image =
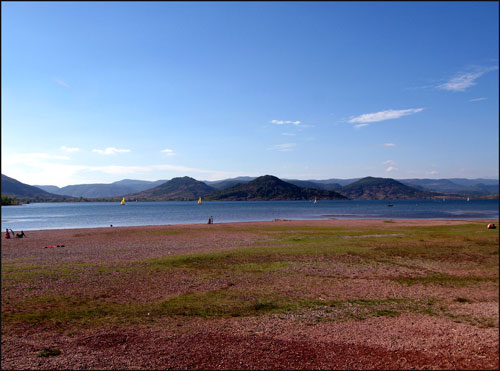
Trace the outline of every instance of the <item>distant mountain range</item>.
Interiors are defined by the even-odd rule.
[[[421,189],[444,193],[451,193],[463,196],[477,197],[486,195],[497,194],[499,193],[499,181],[490,179],[464,179],[457,178],[453,179],[411,179],[401,180],[401,183]]]
[[[166,182],[168,180],[148,181],[126,179],[108,184],[89,184],[71,185],[60,188],[56,186],[46,185],[38,185],[34,186],[44,190],[56,194],[69,196],[73,197],[96,198],[116,197],[128,194],[139,192],[156,187],[157,186]]]
[[[259,177],[243,177],[214,181],[199,181],[189,177],[180,177],[169,180],[147,181],[126,179],[109,184],[89,184],[73,185],[60,188],[53,186],[33,186],[25,184],[2,174],[2,195],[11,196],[22,202],[39,201],[96,201],[115,200],[124,196],[128,199],[144,201],[195,200],[201,197],[208,200],[271,200],[340,199],[406,199],[444,197],[491,197],[498,194],[498,180],[488,179],[410,179],[402,180],[368,177],[357,179],[302,180],[288,179],[280,179],[270,175]]]
[[[406,185],[398,181],[392,179],[384,178],[366,177],[346,186],[342,187],[339,192],[351,199],[425,199],[442,195],[439,193],[420,190]]]
[[[45,201],[72,201],[75,200],[71,197],[64,196],[47,192],[41,189],[34,186],[28,185],[20,182],[14,179],[2,174],[1,177],[1,195],[14,197],[22,202],[27,202],[34,201],[32,202]]]

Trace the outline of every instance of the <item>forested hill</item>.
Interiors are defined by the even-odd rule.
[[[229,188],[207,196],[207,200],[253,200],[257,201],[272,200],[311,200],[315,198],[319,200],[339,200],[347,198],[336,192],[317,189],[299,187],[290,183],[283,181],[276,177],[270,175],[266,175],[257,178],[247,183],[242,184],[238,184]]]
[[[34,201],[39,202],[46,201],[58,201],[73,200],[73,198],[50,193],[43,190],[34,186],[26,184],[2,174],[1,177],[1,194],[4,196],[8,196],[12,197],[21,202],[29,202]]]
[[[389,178],[384,178],[366,177],[339,189],[338,192],[351,199],[422,199],[435,197],[441,195],[438,193],[425,191],[411,187]]]
[[[183,201],[196,200],[200,197],[203,197],[216,191],[213,187],[211,187],[200,181],[198,181],[190,177],[184,176],[186,177],[180,177],[174,178],[154,188],[143,191],[138,193],[127,195],[126,198],[136,199],[139,201]]]

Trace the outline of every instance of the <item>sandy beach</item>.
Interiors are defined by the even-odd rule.
[[[433,220],[331,220],[239,223],[29,231],[24,239],[2,239],[2,369],[414,369],[495,369],[499,368],[498,303],[498,230],[487,230],[486,225],[496,220],[453,221]]]

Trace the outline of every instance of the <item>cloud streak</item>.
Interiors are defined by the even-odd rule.
[[[75,147],[71,147],[61,146],[60,149],[67,152],[76,152],[80,150],[80,149]]]
[[[285,152],[286,151],[291,151],[296,144],[294,143],[287,143],[283,144],[278,144],[270,147],[269,149],[274,150]]]
[[[49,181],[51,185],[56,185],[61,187],[70,184],[78,184],[92,182],[90,179],[101,183],[105,177],[104,175],[113,177],[134,175],[143,176],[146,174],[156,174],[158,180],[166,177],[165,172],[169,172],[179,176],[202,174],[206,180],[215,180],[240,176],[247,175],[247,173],[195,168],[180,165],[160,164],[140,166],[118,165],[101,166],[83,165],[73,165],[66,163],[62,163],[58,160],[69,160],[68,156],[56,156],[45,153],[22,153],[20,154],[11,154],[2,156],[2,172],[7,175],[27,184],[35,184],[44,185]]]
[[[386,147],[394,147],[397,145],[393,143],[384,143],[383,145]]]
[[[168,156],[173,156],[177,154],[171,149],[164,149],[160,151],[163,153],[164,153]]]
[[[131,151],[128,149],[119,149],[112,147],[107,147],[107,148],[103,150],[99,149],[94,149],[91,151],[102,155],[114,155],[118,153],[126,153]]]
[[[67,83],[61,79],[54,77],[54,80],[57,84],[66,88],[70,88],[71,86]]]
[[[498,69],[498,65],[494,67],[476,67],[474,71],[468,72],[462,72],[457,74],[446,82],[437,86],[438,89],[450,91],[455,92],[462,92],[475,85],[476,85],[476,80],[486,73],[494,70]]]
[[[66,156],[51,155],[47,153],[26,153],[22,154],[14,154],[2,156],[2,165],[7,164],[27,164],[32,165],[41,162],[45,160],[69,160],[70,158]]]
[[[487,100],[489,98],[482,97],[478,98],[470,99],[469,102],[474,102]]]
[[[355,127],[363,127],[360,125],[366,126],[370,123],[374,122],[378,122],[392,119],[396,119],[405,116],[411,115],[423,111],[424,108],[410,108],[412,109],[398,110],[388,110],[371,113],[364,114],[352,118],[347,122],[352,123],[356,123]]]
[[[294,125],[300,125],[301,123],[301,121],[297,121],[281,120],[272,120],[271,123],[278,125],[285,125],[289,124]]]

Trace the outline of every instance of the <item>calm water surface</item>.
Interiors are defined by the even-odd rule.
[[[1,227],[3,232],[7,228],[17,231],[26,230],[105,227],[114,226],[130,226],[205,223],[212,215],[215,223],[227,222],[268,221],[276,219],[288,219],[295,220],[336,218],[343,219],[499,219],[499,205],[498,200],[426,200],[363,200],[361,201],[319,201],[315,204],[309,201],[224,201],[204,202],[199,205],[195,202],[130,202],[123,206],[118,203],[92,202],[88,203],[42,203],[17,206],[2,206],[2,216]],[[388,208],[389,202],[395,206]]]

